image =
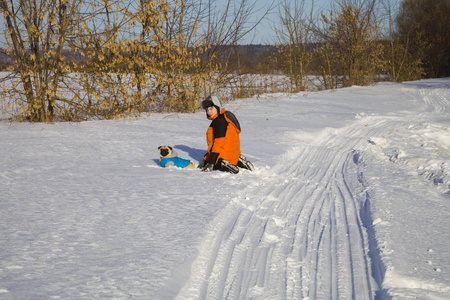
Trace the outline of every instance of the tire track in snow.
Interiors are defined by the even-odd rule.
[[[328,136],[315,145],[301,145],[284,154],[270,176],[261,170],[245,176],[262,178],[260,185],[251,187],[242,192],[241,196],[231,199],[230,203],[216,218],[199,250],[199,255],[193,265],[190,279],[178,295],[180,299],[372,299],[376,288],[371,275],[371,264],[368,254],[367,234],[359,215],[359,205],[347,182],[348,169],[354,165],[352,150],[360,143],[367,143],[367,138],[380,132],[388,122],[382,120],[368,126],[360,122],[355,122],[347,127],[331,131]]]

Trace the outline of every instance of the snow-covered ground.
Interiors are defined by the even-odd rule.
[[[149,117],[132,120],[48,124],[0,123],[0,299],[278,299],[450,299],[450,78],[396,84],[390,83],[295,95],[269,95],[227,103],[225,107],[236,114],[242,126],[241,150],[256,166],[255,172],[241,171],[238,175],[159,167],[157,146],[172,145],[181,157],[199,161],[205,152],[205,133],[209,123],[204,114],[153,114]]]

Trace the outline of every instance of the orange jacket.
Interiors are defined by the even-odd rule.
[[[212,121],[206,132],[206,136],[208,147],[208,153],[203,157],[207,162],[216,165],[219,159],[224,159],[235,165],[238,163],[240,152],[240,142],[239,135],[241,131],[240,126],[233,114],[226,112],[223,108],[221,112],[210,118]]]

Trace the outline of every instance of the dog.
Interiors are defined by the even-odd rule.
[[[174,166],[180,168],[187,169],[191,169],[195,168],[195,163],[191,160],[180,158],[177,153],[172,147],[168,146],[159,146],[158,149],[160,153],[160,163],[162,167],[167,167]]]

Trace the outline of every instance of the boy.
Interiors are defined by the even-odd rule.
[[[234,114],[222,108],[219,99],[215,96],[208,96],[202,103],[202,107],[206,112],[207,118],[212,121],[208,128],[206,136],[208,147],[208,151],[201,162],[198,167],[207,172],[214,170],[226,171],[235,174],[239,172],[239,167],[254,171],[254,166],[240,153],[240,142],[239,135],[241,131],[240,125]]]

